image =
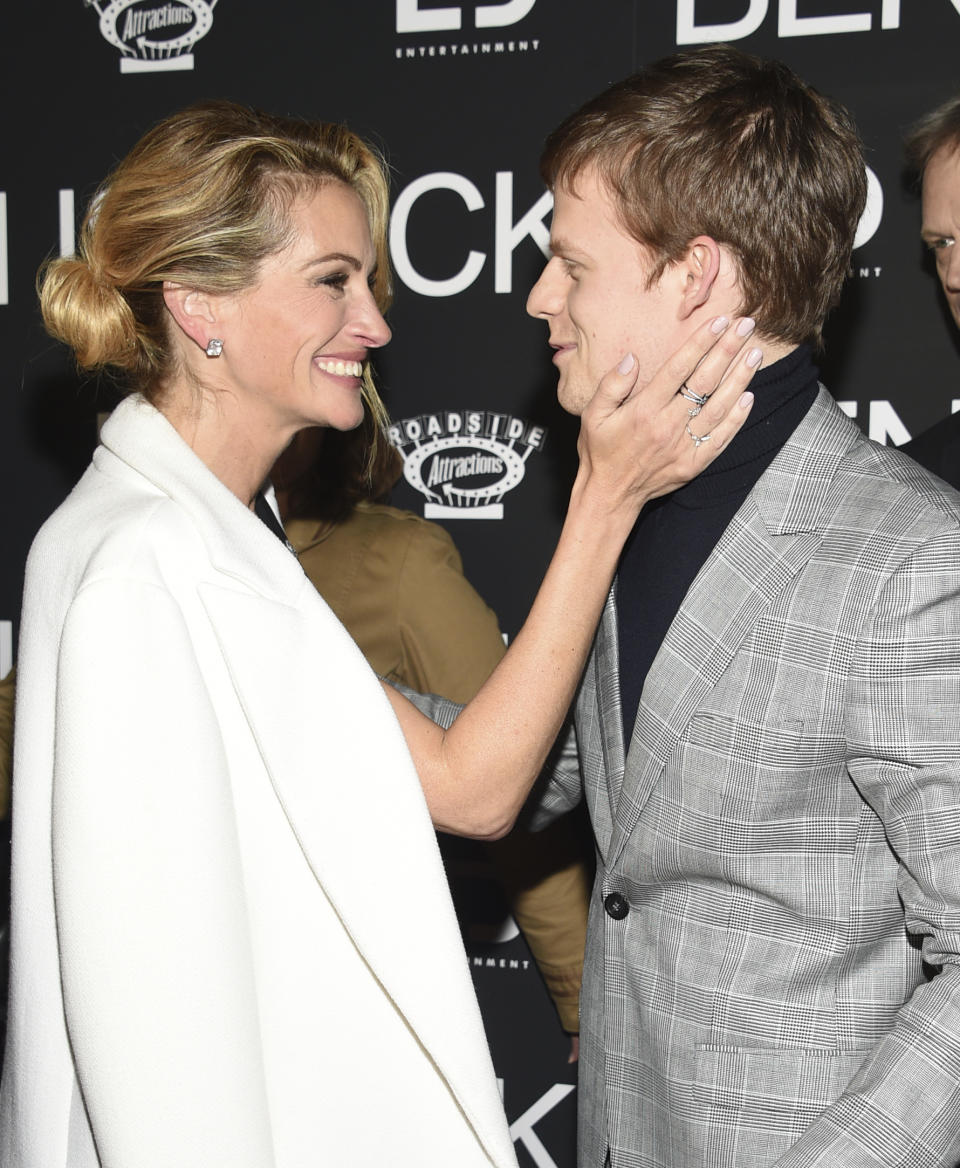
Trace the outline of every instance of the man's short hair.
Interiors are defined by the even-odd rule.
[[[924,116],[914,125],[905,138],[905,148],[908,162],[920,179],[933,156],[943,148],[953,151],[960,148],[960,95],[949,100]]]
[[[756,318],[758,330],[781,341],[820,343],[823,321],[836,302],[850,267],[853,239],[866,202],[866,175],[861,143],[849,112],[812,89],[780,62],[760,60],[728,46],[713,46],[667,57],[606,90],[565,120],[547,139],[540,170],[551,190],[561,185],[572,191],[583,169],[594,165],[616,201],[625,230],[652,251],[655,281],[670,263],[681,260],[692,238],[704,234],[729,247],[738,262],[743,301],[739,310]]]

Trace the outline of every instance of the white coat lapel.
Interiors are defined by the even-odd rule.
[[[722,675],[761,616],[815,552],[822,538],[821,512],[839,460],[861,433],[838,409],[824,389],[791,438],[752,491],[693,582],[657,654],[646,679],[627,756],[611,852],[612,863],[618,858],[689,722]]]
[[[295,606],[218,585],[202,585],[201,594],[237,693],[286,816],[315,875],[362,956],[433,1059],[495,1164],[515,1164],[462,944],[432,826],[400,728],[379,683],[353,641],[306,579]],[[415,924],[418,962],[405,962]]]

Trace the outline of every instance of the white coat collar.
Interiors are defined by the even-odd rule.
[[[138,394],[122,400],[104,424],[100,437],[103,446],[153,484],[188,513],[197,528],[214,568],[230,576],[240,574],[246,583],[265,596],[291,604],[304,587],[305,576],[293,556],[276,554],[283,549],[275,535],[218,479],[182,439],[167,418]]]

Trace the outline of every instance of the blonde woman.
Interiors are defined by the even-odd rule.
[[[525,631],[451,730],[443,732],[377,679],[289,551],[254,513],[260,486],[280,451],[304,426],[354,427],[362,420],[364,396],[375,410],[369,355],[388,340],[387,187],[379,160],[345,128],[285,121],[217,102],[179,113],[149,132],[107,180],[86,218],[78,257],[52,262],[44,274],[41,303],[49,330],[72,347],[83,368],[119,367],[136,391],[113,412],[86,475],[37,537],[28,564],[18,668],[18,733],[15,762],[11,997],[0,1116],[0,1160],[6,1168],[299,1168],[304,1165],[513,1166],[515,1162],[436,849],[432,825],[481,837],[503,832],[537,772],[571,696],[623,541],[643,500],[699,470],[708,458],[682,435],[687,406],[675,390],[716,391],[708,408],[718,449],[744,419],[749,373],[734,327],[707,329],[641,395],[628,359],[606,379],[584,423],[580,467],[561,541]]]

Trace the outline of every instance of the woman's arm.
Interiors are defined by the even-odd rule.
[[[435,825],[441,830],[481,838],[496,838],[507,832],[545,760],[573,697],[624,542],[645,502],[680,486],[701,471],[739,430],[753,401],[744,391],[758,365],[746,363],[755,351],[721,318],[699,329],[645,387],[638,387],[636,362],[624,373],[622,365],[606,376],[583,416],[579,441],[580,464],[558,545],[529,615],[501,664],[448,730],[439,728],[390,687],[386,688],[409,745]],[[677,395],[684,383],[694,392],[712,395],[697,419],[698,433],[711,433],[711,441],[698,446],[685,431],[690,403]]]

